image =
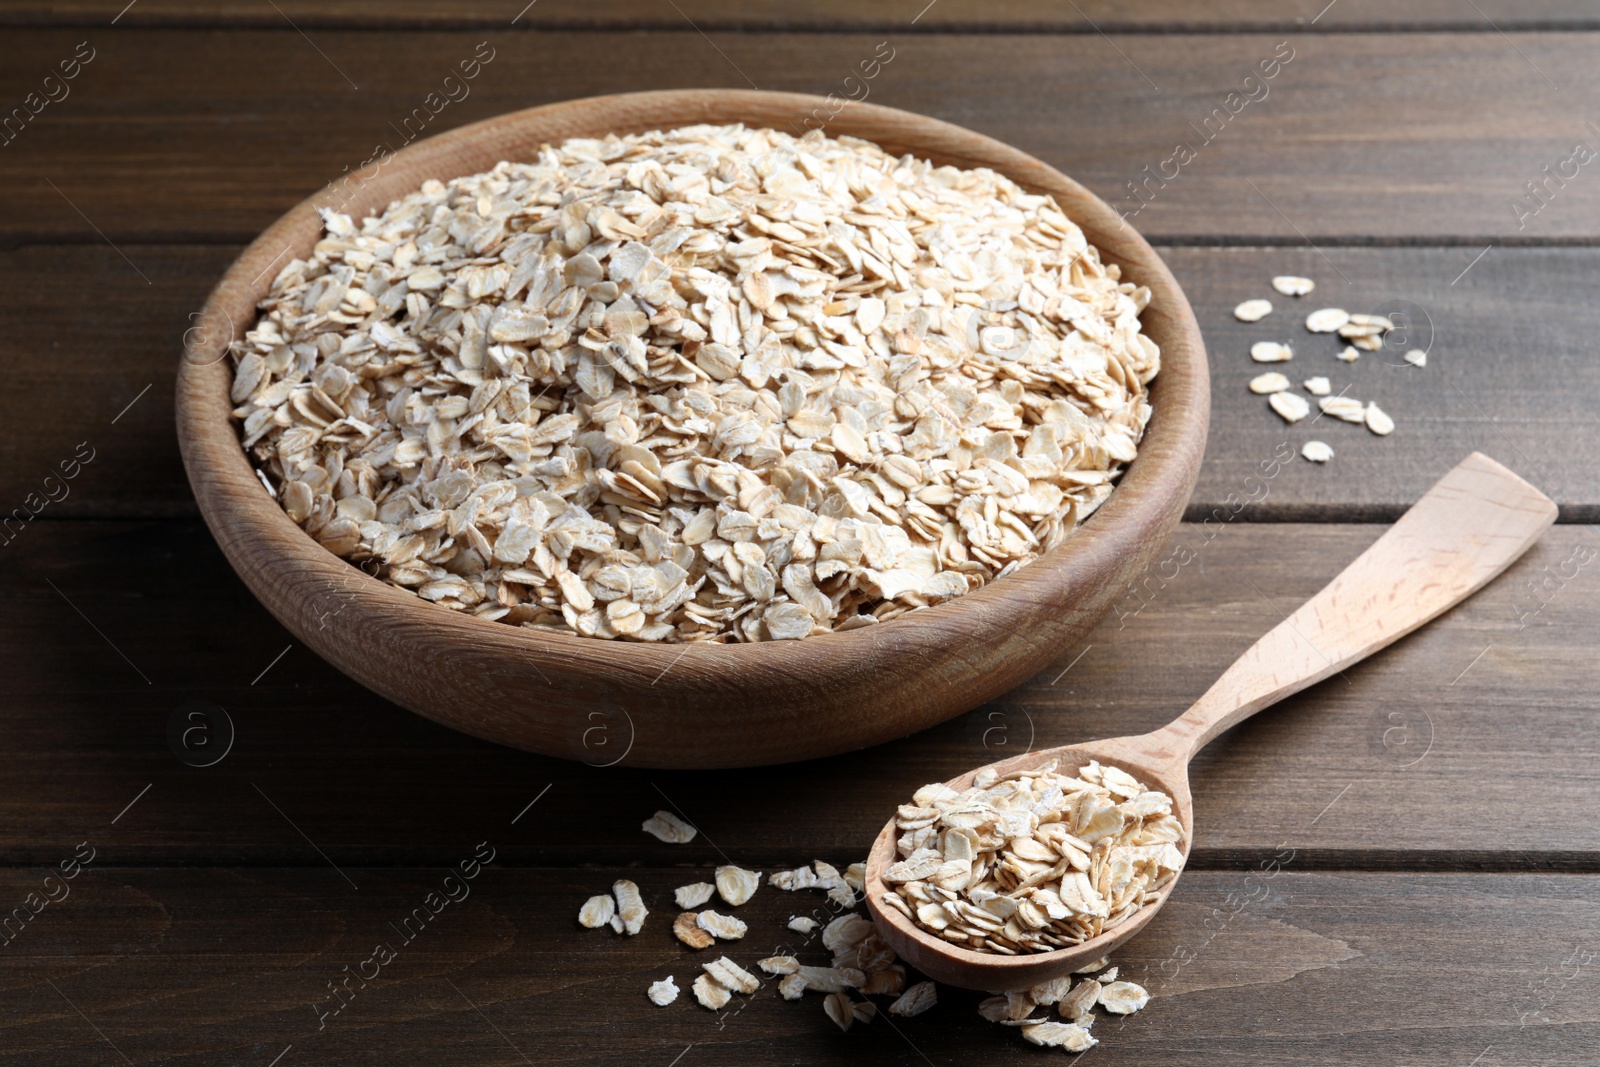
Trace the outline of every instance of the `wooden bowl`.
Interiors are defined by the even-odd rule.
[[[1162,350],[1162,368],[1150,392],[1154,412],[1137,456],[1106,503],[1062,545],[1018,572],[963,597],[872,627],[796,641],[719,645],[652,645],[538,632],[466,616],[376,579],[316,544],[262,488],[230,417],[228,342],[243,336],[273,278],[290,257],[307,257],[321,233],[318,206],[331,205],[359,220],[432,179],[445,180],[490,169],[501,160],[531,160],[542,145],[570,138],[719,122],[795,130],[832,109],[819,97],[754,91],[686,90],[583,99],[504,115],[427,139],[363,167],[288,212],[247,249],[219,282],[189,335],[177,383],[177,427],[185,465],[202,514],[239,576],[292,634],[338,668],[386,698],[442,724],[498,743],[601,765],[706,768],[770,764],[835,754],[906,735],[972,709],[1039,672],[1079,640],[1161,548],[1180,516],[1197,475],[1207,433],[1209,398],[1204,348],[1190,306],[1161,259],[1109,206],[1069,178],[1020,151],[955,125],[885,107],[851,103],[828,122],[827,132],[870,139],[890,150],[963,167],[990,167],[1034,191],[1049,192],[1109,261],[1153,294],[1143,325]]]

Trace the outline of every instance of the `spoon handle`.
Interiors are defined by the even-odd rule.
[[[1258,711],[1357,662],[1443,613],[1487,584],[1522,555],[1556,518],[1556,504],[1496,461],[1475,451],[1433,486],[1401,519],[1318,593],[1248,649],[1185,714],[1149,738],[1155,747],[1184,763],[1214,737]]]

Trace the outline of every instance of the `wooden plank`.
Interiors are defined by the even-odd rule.
[[[0,420],[15,429],[0,439],[0,484],[6,516],[35,511],[43,518],[197,514],[173,433],[173,389],[185,331],[196,323],[207,292],[239,251],[232,247],[136,247],[137,273],[115,250],[102,244],[76,247],[30,248],[0,253],[0,289],[28,296],[0,303],[0,331],[16,386],[0,394]],[[82,301],[92,291],[95,311],[86,313]],[[74,459],[90,457],[74,469]]]
[[[472,0],[443,7],[425,0],[392,0],[379,6],[357,0],[284,0],[278,13],[248,0],[143,0],[123,15],[115,0],[23,0],[0,13],[0,24],[102,26],[113,20],[128,28],[211,26],[281,28],[290,20],[303,29],[358,28],[505,28],[512,25],[534,30],[589,28],[605,30],[672,29],[692,24],[708,31],[866,30],[1092,32],[1211,32],[1382,29],[1447,29],[1491,32],[1491,23],[1503,30],[1595,28],[1600,21],[1589,6],[1569,0],[1480,0],[1479,11],[1447,0],[1416,0],[1403,6],[1374,0],[1293,0],[1220,0],[1201,9],[1177,0],[1149,0],[1132,8],[1107,0],[1085,0],[1075,5],[1056,5],[1033,0],[887,0],[869,7],[837,0],[784,3],[773,0],[680,0],[675,11],[652,0],[623,0],[600,7],[577,0],[543,0],[524,9],[512,0]]]
[[[609,887],[615,869],[518,870],[491,865],[451,889],[459,901],[443,904],[444,870],[350,869],[358,892],[324,869],[88,869],[70,883],[71,894],[35,916],[0,959],[8,1009],[0,1018],[0,1063],[63,1064],[202,1062],[309,1064],[613,1064],[625,1057],[646,1063],[740,1064],[839,1061],[884,1064],[1017,1063],[1031,1052],[1016,1034],[977,1017],[979,994],[942,988],[935,1009],[913,1019],[880,1018],[843,1036],[823,1014],[817,993],[786,1003],[770,979],[717,1014],[696,1006],[687,990],[700,965],[721,952],[754,971],[755,959],[785,949],[812,963],[828,962],[817,935],[808,940],[783,928],[792,913],[830,915],[818,893],[762,890],[738,911],[752,929],[746,939],[695,955],[670,937],[671,889],[698,873],[652,866],[630,869],[653,912],[636,938],[583,930],[572,920],[584,897]],[[1291,864],[1273,875],[1191,872],[1150,928],[1115,958],[1121,976],[1146,984],[1154,999],[1135,1017],[1098,1019],[1096,1059],[1104,1064],[1405,1064],[1456,1067],[1472,1062],[1589,1065],[1600,1030],[1593,947],[1600,930],[1600,880],[1594,877],[1297,873]],[[43,878],[39,871],[4,871],[0,892],[20,902]],[[669,974],[685,992],[667,1009],[650,1006],[644,989]],[[478,840],[499,838],[502,825],[462,827],[457,859],[469,859]],[[438,912],[399,928],[433,892]],[[330,986],[353,974],[337,1015]],[[380,969],[373,954],[379,943],[394,953]]]
[[[1481,449],[1511,466],[1561,504],[1564,522],[1600,519],[1600,484],[1588,457],[1599,444],[1587,397],[1600,391],[1600,364],[1587,356],[1600,319],[1589,294],[1600,268],[1600,250],[1573,248],[1495,248],[1458,278],[1477,252],[1466,248],[1327,249],[1327,260],[1307,248],[1162,248],[1197,312],[1212,358],[1213,420],[1205,465],[1188,513],[1195,522],[1248,501],[1233,521],[1391,521],[1464,454]],[[108,246],[32,246],[0,254],[0,290],[30,295],[0,306],[0,326],[18,387],[0,394],[0,422],[14,429],[0,441],[0,507],[16,509],[86,440],[97,456],[40,516],[119,518],[194,515],[194,506],[170,430],[173,374],[189,318],[239,249],[232,246],[142,246],[130,248],[149,286]],[[1249,379],[1267,368],[1248,359],[1249,344],[1270,337],[1293,342],[1298,354],[1285,368],[1295,382],[1321,374],[1356,398],[1378,402],[1399,424],[1387,439],[1330,418],[1288,427],[1246,388]],[[1429,347],[1427,368],[1410,367],[1393,351],[1365,355],[1354,365],[1335,360],[1336,341],[1303,330],[1305,310],[1331,303],[1368,311],[1409,309],[1421,328],[1409,341]],[[1269,278],[1287,272],[1307,274],[1321,283],[1314,295],[1296,301],[1270,293]],[[1265,294],[1277,300],[1278,313],[1252,326],[1236,322],[1231,310],[1240,300]],[[1325,469],[1292,457],[1311,438],[1330,442],[1338,456]],[[1289,454],[1272,479],[1262,479],[1260,463]],[[86,315],[79,307],[85,291],[95,292],[96,310]]]
[[[1166,248],[1161,251],[1183,286],[1206,335],[1213,384],[1213,428],[1188,517],[1195,521],[1238,508],[1238,501],[1250,501],[1239,518],[1292,521],[1393,521],[1440,476],[1471,450],[1493,455],[1564,506],[1564,521],[1594,521],[1600,515],[1600,476],[1583,460],[1596,421],[1580,408],[1552,397],[1569,387],[1582,396],[1600,388],[1600,366],[1590,355],[1593,333],[1580,310],[1600,268],[1600,258],[1587,249],[1478,248],[1308,249]],[[1389,336],[1383,352],[1365,353],[1353,364],[1336,357],[1347,343],[1332,335],[1315,335],[1303,323],[1313,309],[1332,307],[1393,315],[1401,330]],[[1397,429],[1386,438],[1360,426],[1320,416],[1313,399],[1300,387],[1306,377],[1327,376],[1332,392],[1375,403],[1394,418]],[[1269,409],[1267,398],[1249,393],[1250,379],[1270,369],[1286,372],[1296,392],[1313,400],[1313,416],[1290,426]],[[1249,358],[1251,344],[1262,339],[1288,343],[1296,354],[1287,364],[1260,364]],[[1316,278],[1318,288],[1304,299],[1276,295],[1269,280],[1278,273]],[[1272,316],[1253,324],[1238,323],[1231,311],[1241,300],[1269,296],[1276,306]],[[1335,459],[1324,467],[1297,458],[1303,443],[1322,439],[1335,449]],[[1292,458],[1274,478],[1263,478],[1262,463],[1287,452]],[[1403,357],[1421,347],[1428,354],[1425,367],[1411,366]]]
[[[675,862],[707,864],[723,854],[767,866],[818,857],[841,864],[860,859],[883,818],[917,787],[1024,749],[1155,729],[1183,709],[1248,645],[1319,588],[1382,531],[1377,525],[1226,524],[1182,527],[1159,564],[1080,648],[1063,649],[1058,664],[1004,698],[947,724],[878,749],[800,765],[730,773],[664,773],[566,763],[491,746],[447,731],[376,699],[293,642],[242,589],[197,522],[39,524],[14,541],[0,581],[0,672],[8,689],[7,741],[0,754],[0,849],[12,862],[46,863],[65,841],[114,839],[122,863],[308,864],[321,853],[341,864],[444,863],[473,826],[504,825],[537,800],[524,819],[497,839],[513,863],[633,863],[649,840],[637,828],[656,809],[676,809],[703,828],[702,838],[670,853]],[[1556,526],[1525,559],[1474,599],[1379,656],[1293,698],[1216,741],[1193,765],[1199,867],[1252,866],[1287,839],[1312,866],[1600,870],[1600,721],[1591,680],[1600,613],[1596,538],[1588,527]],[[224,707],[237,735],[225,758],[208,769],[184,765],[167,737],[174,717],[183,728],[189,700]],[[573,729],[597,728],[594,764],[610,761],[626,744],[627,720],[611,707]],[[209,736],[222,746],[223,729],[213,711]]]
[[[1017,145],[1077,178],[1130,213],[1143,233],[1183,242],[1367,242],[1373,239],[1464,241],[1476,250],[1492,239],[1600,238],[1600,184],[1574,177],[1546,194],[1550,204],[1520,218],[1512,202],[1595,133],[1562,100],[1583,100],[1600,90],[1592,35],[1487,33],[1158,35],[1032,34],[973,39],[962,34],[892,34],[893,59],[867,87],[869,100],[944,118]],[[427,134],[516,108],[598,93],[711,85],[841,93],[884,35],[636,33],[330,32],[313,38],[283,31],[120,31],[91,43],[96,58],[70,83],[71,95],[34,115],[0,154],[0,182],[14,191],[0,239],[246,241],[297,200],[370,159],[377,144],[403,144],[402,123],[488,37],[495,58],[467,87],[471,94],[427,119]],[[84,37],[82,30],[17,28],[0,40],[0,100],[21,102]],[[1276,54],[1292,60],[1252,90],[1242,79]],[[1196,154],[1185,165],[1170,162],[1180,141]],[[1132,184],[1148,181],[1145,207]]]

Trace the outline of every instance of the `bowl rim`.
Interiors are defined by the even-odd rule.
[[[352,198],[332,182],[290,209],[256,238],[223,274],[184,340],[175,397],[177,429],[185,467],[201,513],[232,562],[241,523],[259,541],[272,541],[280,562],[291,564],[357,594],[365,607],[425,620],[440,640],[492,645],[545,662],[569,664],[608,649],[605,659],[646,683],[688,656],[712,670],[824,671],[843,654],[881,655],[889,632],[903,645],[948,645],[953,620],[977,614],[1003,626],[1008,598],[1070,606],[1070,575],[1110,566],[1146,532],[1172,522],[1162,489],[1192,489],[1210,418],[1208,376],[1203,342],[1187,298],[1156,251],[1103,200],[1069,177],[1021,150],[952,123],[881,105],[852,102],[828,121],[826,133],[874,140],[887,149],[954,165],[991,167],[1031,191],[1048,192],[1103,256],[1153,292],[1141,321],[1165,335],[1161,371],[1150,384],[1151,415],[1135,460],[1128,464],[1105,503],[1055,548],[1013,573],[950,601],[856,630],[815,635],[798,641],[661,643],[610,640],[504,624],[429,603],[413,592],[378,579],[314,541],[263,488],[231,415],[228,343],[244,335],[287,252],[303,258],[323,233],[318,208],[337,202],[354,218],[366,217],[421,184],[382,173],[395,160],[435,169],[441,181],[490,168],[452,166],[451,160],[480,155],[485,147],[515,144],[518,130],[570,121],[594,129],[575,112],[602,108],[614,115],[611,132],[626,133],[694,124],[697,111],[710,123],[729,110],[755,114],[785,108],[799,117],[833,106],[817,95],[731,89],[685,89],[579,98],[497,115],[410,144],[383,160]],[[665,112],[685,115],[677,122],[648,121]]]

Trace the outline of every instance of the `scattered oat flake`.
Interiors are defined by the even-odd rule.
[[[823,945],[831,952],[838,953],[857,945],[875,932],[871,922],[858,914],[848,913],[837,917],[825,927],[822,937]]]
[[[613,897],[604,895],[597,895],[589,898],[580,910],[579,921],[582,926],[592,929],[608,925],[616,913],[616,903]]]
[[[1285,421],[1292,424],[1305,417],[1310,412],[1310,404],[1303,397],[1291,392],[1276,392],[1269,397],[1269,404]]]
[[[698,913],[696,921],[700,928],[723,940],[736,940],[744,937],[749,929],[743,921],[733,917],[722,915],[714,911],[706,910]]]
[[[612,885],[617,907],[616,917],[623,923],[623,932],[629,936],[633,936],[641,930],[648,912],[642,901],[639,889],[635,883],[627,880],[618,880]]]
[[[801,965],[793,976],[803,980],[806,989],[822,992],[840,992],[846,989],[858,989],[867,980],[865,975],[860,969],[844,967],[822,967],[806,965]]]
[[[809,934],[815,931],[820,924],[815,919],[804,916],[792,916],[786,924],[788,929],[804,934]]]
[[[1047,1006],[1056,1004],[1068,993],[1072,985],[1072,980],[1070,976],[1062,976],[1031,987],[1028,991],[1029,998],[1037,1005]]]
[[[1403,357],[1404,361],[1412,366],[1421,367],[1425,367],[1427,363],[1427,351],[1422,349],[1411,349],[1406,352]]]
[[[859,862],[848,865],[842,876],[846,885],[857,892],[865,893],[866,863]]]
[[[1242,302],[1234,310],[1234,315],[1237,320],[1243,322],[1257,322],[1272,312],[1272,306],[1269,300],[1262,299],[1253,299]]]
[[[1314,333],[1332,333],[1344,326],[1351,320],[1348,312],[1342,309],[1334,308],[1325,308],[1310,313],[1305,322],[1307,330]]]
[[[1098,1002],[1102,984],[1093,978],[1086,978],[1079,981],[1066,996],[1058,1002],[1058,1014],[1065,1018],[1075,1019],[1089,1014]]]
[[[1316,287],[1312,279],[1296,276],[1282,275],[1272,278],[1272,287],[1281,294],[1296,297],[1308,295]]]
[[[747,902],[759,886],[762,876],[761,872],[750,871],[735,866],[729,865],[717,867],[715,874],[715,882],[718,893],[725,902],[733,906],[741,905]]]
[[[894,964],[870,974],[860,988],[862,993],[869,995],[899,996],[905,989],[906,972],[903,965]]]
[[[725,1006],[731,998],[731,991],[719,983],[707,973],[696,977],[692,985],[692,992],[700,1005],[711,1010],[718,1010]]]
[[[1007,1013],[1006,1022],[1021,1022],[1027,1020],[1036,1006],[1029,995],[1025,992],[1011,992],[1004,995],[1007,1002]]]
[[[781,955],[766,958],[758,961],[757,966],[771,976],[794,974],[798,971],[800,965],[796,957],[789,955]]]
[[[828,1017],[843,1031],[847,1031],[854,1021],[854,1013],[851,1007],[851,999],[844,993],[831,993],[826,996],[823,1003],[824,1010]]]
[[[889,1005],[887,1010],[891,1014],[908,1017],[923,1013],[935,1005],[937,1000],[937,993],[935,984],[929,980],[915,984],[907,989],[899,998]]]
[[[695,910],[705,903],[710,900],[715,891],[715,887],[711,883],[698,882],[679,887],[675,891],[675,900],[680,909],[687,911]]]
[[[667,843],[681,844],[690,842],[697,834],[697,829],[672,813],[665,811],[659,811],[641,825],[644,831]]]
[[[1380,436],[1386,436],[1395,430],[1395,424],[1392,418],[1374,403],[1369,403],[1366,408],[1364,417],[1366,425],[1371,432]]]
[[[1357,423],[1365,421],[1365,405],[1357,399],[1341,395],[1321,398],[1318,402],[1319,408],[1323,413],[1343,421]]]
[[[1307,441],[1302,447],[1301,454],[1306,460],[1321,464],[1326,463],[1334,457],[1334,450],[1325,442],[1318,440]]]
[[[698,915],[694,912],[683,912],[673,922],[673,933],[683,943],[693,949],[698,950],[711,946],[715,939],[712,933],[698,924]]]
[[[654,982],[648,987],[648,997],[655,1005],[664,1006],[674,1003],[680,992],[673,977],[669,976],[665,979]]]
[[[801,889],[816,887],[818,879],[810,864],[790,870],[775,871],[768,879],[768,883],[774,888],[784,891],[795,891]]]
[[[1104,985],[1100,992],[1099,1002],[1106,1010],[1115,1014],[1131,1014],[1143,1008],[1149,1001],[1149,995],[1144,988],[1134,983],[1125,981],[1115,981]]]
[[[991,1022],[1003,1022],[1009,1018],[1010,1002],[1005,995],[995,995],[980,1001],[977,1010],[981,1017]]]
[[[1317,376],[1305,380],[1302,385],[1305,390],[1315,396],[1327,396],[1331,391],[1331,386],[1328,378],[1321,376]]]
[[[1276,342],[1268,341],[1261,341],[1252,345],[1250,352],[1252,359],[1256,362],[1270,363],[1287,361],[1293,358],[1293,352],[1290,346]]]
[[[1283,374],[1276,372],[1267,372],[1252,379],[1249,383],[1249,388],[1252,393],[1259,394],[1270,394],[1284,391],[1290,387],[1289,379]]]
[[[1082,1052],[1098,1043],[1087,1029],[1074,1023],[1044,1021],[1025,1024],[1021,1029],[1023,1038],[1033,1044],[1051,1047],[1061,1047],[1070,1052]]]
[[[1109,957],[1102,957],[1074,971],[1073,974],[1093,974],[1105,968],[1109,963]]]
[[[760,987],[760,979],[724,956],[702,965],[704,971],[726,988],[739,993],[752,994]]]
[[[784,1000],[796,1000],[801,998],[807,989],[806,979],[798,973],[785,975],[779,982],[779,992]]]
[[[1095,976],[1098,982],[1102,984],[1113,982],[1117,979],[1119,970],[1117,966],[1113,966]]]

